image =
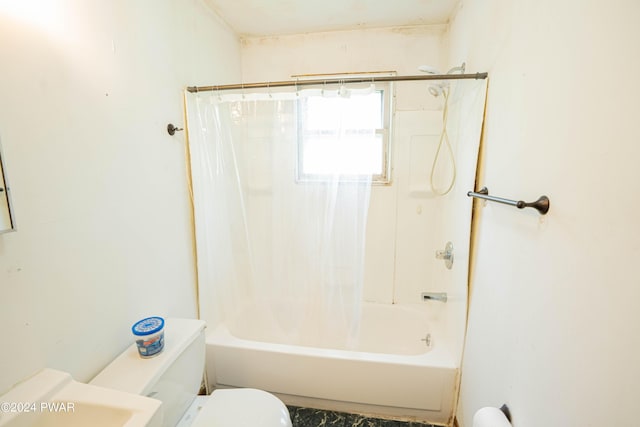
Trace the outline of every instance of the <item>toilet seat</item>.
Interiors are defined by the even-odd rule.
[[[208,399],[193,422],[192,427],[292,427],[288,411],[283,402],[270,393],[255,389],[245,388],[243,389],[223,389],[215,390]]]

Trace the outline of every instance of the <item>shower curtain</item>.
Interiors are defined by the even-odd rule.
[[[347,137],[341,125],[339,93],[344,96],[344,88],[336,90],[270,91],[250,93],[206,93],[186,94],[197,255],[200,309],[201,317],[214,327],[219,321],[230,324],[248,308],[254,317],[259,312],[262,325],[279,331],[281,343],[301,344],[310,343],[326,347],[353,346],[358,332],[362,294],[365,234],[371,184],[371,176],[345,176],[335,172],[324,174],[320,180],[308,181],[297,175],[301,163],[299,141],[302,99],[312,96],[327,96],[337,99],[331,136],[338,145]]]

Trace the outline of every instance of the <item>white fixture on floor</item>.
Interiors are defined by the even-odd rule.
[[[0,397],[2,407],[0,411],[0,427],[34,426],[39,427],[161,427],[162,421],[161,401],[120,391],[79,383],[73,380],[70,374],[52,369],[44,369],[35,375],[21,382]]]
[[[510,420],[510,413],[507,406],[503,405],[501,408],[491,407],[484,407],[480,409],[474,414],[473,421],[473,427],[512,427]]]
[[[234,389],[214,391],[190,422],[181,419],[185,413],[190,417],[192,411],[188,411],[200,388],[205,365],[205,321],[189,319],[165,319],[165,340],[164,351],[150,359],[140,359],[135,343],[129,347],[89,383],[91,384],[146,396],[161,400],[164,420],[163,425],[169,427],[189,425],[193,427],[215,426],[234,427],[291,427],[291,422],[287,408],[277,397],[264,391],[253,389]]]

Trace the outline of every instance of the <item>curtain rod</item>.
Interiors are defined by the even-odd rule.
[[[404,76],[363,77],[320,79],[287,81],[265,82],[255,83],[233,84],[213,86],[193,86],[187,87],[187,91],[192,93],[210,91],[216,91],[241,89],[265,88],[295,86],[304,86],[328,84],[361,83],[389,82],[400,81],[436,80],[485,79],[488,77],[488,73],[463,74],[447,74],[441,75],[431,74]]]

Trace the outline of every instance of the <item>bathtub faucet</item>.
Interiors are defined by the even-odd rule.
[[[422,292],[421,296],[423,301],[434,300],[439,301],[445,303],[447,302],[447,293]]]

